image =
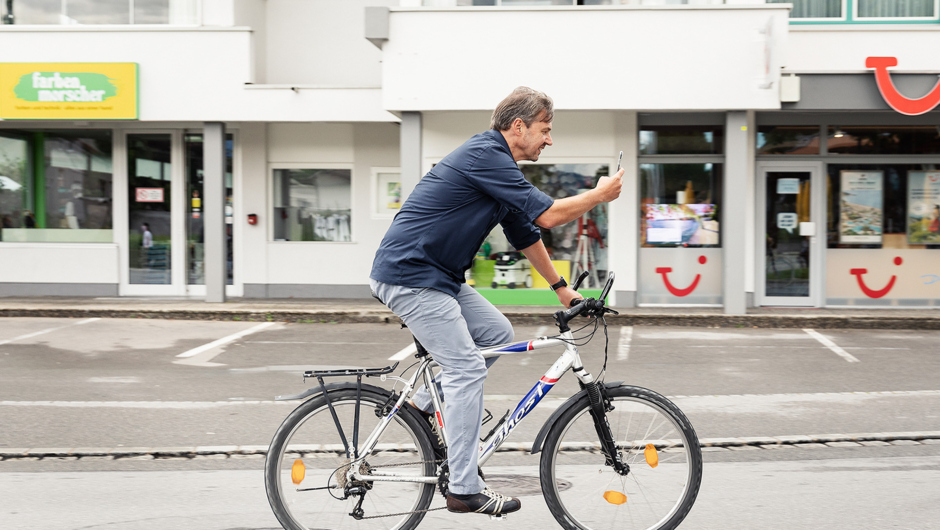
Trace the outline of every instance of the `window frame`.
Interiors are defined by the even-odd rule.
[[[890,22],[905,21],[940,21],[940,0],[933,0],[934,14],[932,17],[860,17],[858,14],[858,6],[861,0],[852,0],[852,20],[868,22],[875,22],[886,21]]]
[[[267,202],[267,213],[271,215],[271,222],[267,223],[267,242],[277,244],[306,244],[325,245],[337,244],[342,245],[357,244],[356,220],[360,212],[356,205],[357,190],[354,164],[346,163],[293,162],[282,162],[272,163],[268,162]],[[348,170],[350,174],[350,241],[291,241],[274,239],[275,224],[274,219],[274,204],[275,200],[274,191],[275,170]]]

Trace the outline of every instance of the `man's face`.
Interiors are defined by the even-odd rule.
[[[524,156],[523,160],[537,161],[542,150],[547,146],[552,145],[551,131],[552,127],[552,122],[537,121],[532,123],[528,128],[524,126],[524,134],[521,140],[520,147]]]

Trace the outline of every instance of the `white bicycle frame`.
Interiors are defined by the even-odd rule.
[[[592,375],[584,370],[577,348],[573,343],[573,336],[570,330],[553,338],[543,337],[533,340],[492,347],[481,350],[485,358],[506,355],[547,348],[564,344],[566,349],[556,361],[518,404],[502,425],[479,445],[479,465],[482,466],[568,370],[572,369],[578,379],[585,384],[594,382]],[[391,379],[402,382],[405,386],[395,405],[376,427],[365,442],[359,454],[361,459],[372,453],[382,433],[413,392],[419,376],[423,376],[425,384],[430,394],[436,420],[446,446],[450,444],[443,418],[443,408],[432,369],[436,364],[430,357],[426,357],[410,379],[382,375],[382,380]],[[438,477],[409,476],[374,472],[366,476],[358,473],[359,466],[349,466],[349,478],[360,481],[438,483]]]

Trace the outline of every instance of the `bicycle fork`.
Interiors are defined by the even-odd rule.
[[[614,410],[606,394],[606,388],[595,381],[585,383],[579,381],[581,387],[587,391],[590,406],[589,411],[592,417],[597,435],[606,458],[606,465],[613,467],[618,474],[625,476],[630,472],[630,466],[622,461],[622,457],[616,446],[606,413]]]

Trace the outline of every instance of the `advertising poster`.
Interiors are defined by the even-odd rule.
[[[401,178],[399,173],[378,173],[376,176],[376,213],[386,216],[394,215],[401,208],[402,200],[402,191]]]
[[[646,211],[646,243],[655,245],[684,246],[715,245],[719,244],[718,220],[714,219],[715,209],[715,204],[649,204],[644,206]]]
[[[913,171],[908,173],[908,204],[907,227],[908,243],[913,244],[940,244],[940,171],[918,172]]]
[[[839,201],[840,218],[839,223],[839,242],[850,244],[880,244],[882,240],[883,214],[883,171],[840,171],[840,177],[841,189]]]

